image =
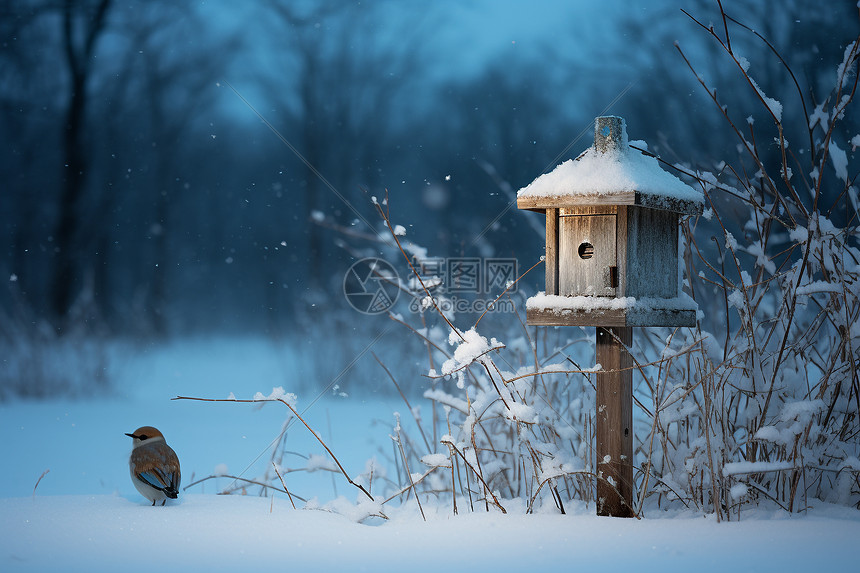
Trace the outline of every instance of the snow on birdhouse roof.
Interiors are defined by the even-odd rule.
[[[551,172],[540,176],[517,193],[518,208],[542,211],[548,208],[569,207],[591,205],[636,205],[694,215],[701,214],[704,202],[703,194],[661,168],[657,159],[633,147],[647,150],[647,143],[639,141],[628,143],[623,118],[612,118],[620,123],[620,131],[614,141],[599,141],[600,135],[596,133],[596,145],[589,148],[575,160],[568,160],[559,165]],[[608,130],[604,127],[604,136],[608,137]]]

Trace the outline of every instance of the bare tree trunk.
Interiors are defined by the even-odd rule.
[[[306,200],[309,214],[323,210],[320,194],[320,181],[315,171],[322,167],[322,151],[319,139],[324,126],[316,122],[322,117],[323,112],[318,109],[321,95],[317,91],[317,69],[319,65],[316,50],[306,48],[303,54],[304,72],[305,76],[301,86],[301,92],[304,114],[302,121],[302,137],[305,157],[308,163],[306,174]],[[321,226],[311,223],[308,233],[308,264],[310,284],[314,291],[320,288],[322,281],[323,242]]]
[[[83,137],[86,120],[87,102],[87,86],[90,75],[90,65],[96,42],[104,28],[107,14],[112,0],[100,0],[94,14],[84,28],[85,37],[83,46],[77,47],[75,39],[75,1],[66,0],[63,9],[63,38],[66,63],[70,74],[69,95],[63,135],[64,165],[56,228],[54,235],[55,253],[54,271],[51,286],[51,307],[55,320],[59,323],[67,314],[80,287],[81,279],[76,250],[81,218],[80,206],[87,175],[88,159]]]

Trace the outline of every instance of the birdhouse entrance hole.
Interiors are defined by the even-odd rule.
[[[594,246],[587,242],[584,242],[579,246],[578,253],[581,259],[590,259],[594,254]]]

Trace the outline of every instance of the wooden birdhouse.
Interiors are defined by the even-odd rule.
[[[566,161],[518,192],[517,207],[546,213],[546,291],[527,300],[527,320],[530,325],[596,326],[595,361],[601,367],[596,376],[595,442],[597,515],[633,517],[633,361],[631,353],[634,326],[695,326],[698,306],[680,287],[678,222],[681,216],[701,214],[703,207],[703,195],[662,169],[655,158],[638,150],[647,148],[643,141],[629,146],[623,118],[613,116],[596,118],[594,145],[574,160]]]
[[[629,146],[624,118],[609,116],[595,119],[595,144],[574,160],[568,160],[518,192],[518,208],[546,213],[546,290],[527,302],[527,322],[532,325],[615,326],[694,326],[698,306],[679,286],[678,228],[680,216],[701,214],[703,206],[703,195],[661,168],[655,158]],[[636,147],[645,148],[645,142],[636,142]]]

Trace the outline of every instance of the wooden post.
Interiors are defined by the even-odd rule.
[[[545,292],[549,295],[559,295],[559,260],[558,256],[559,246],[559,209],[553,208],[546,208],[546,232],[545,263],[546,271]]]
[[[632,395],[632,358],[626,349],[632,345],[633,333],[632,327],[596,327],[596,360],[607,372],[597,373],[596,411],[596,449],[597,471],[602,478],[597,480],[597,515],[632,518],[633,460]]]

